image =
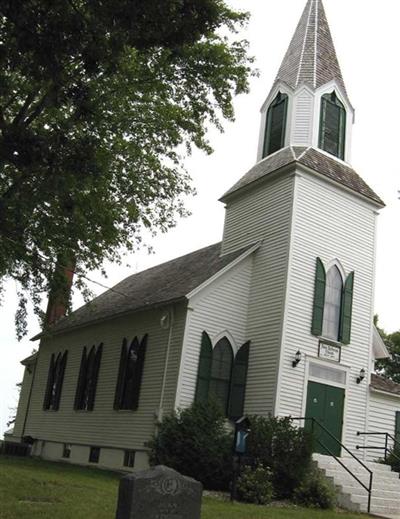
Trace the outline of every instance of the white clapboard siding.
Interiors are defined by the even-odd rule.
[[[314,97],[312,93],[306,89],[302,89],[295,97],[294,104],[294,120],[292,132],[293,132],[291,142],[295,146],[310,146],[312,142],[313,119],[314,103]]]
[[[188,407],[193,401],[195,394],[202,334],[205,330],[210,337],[214,346],[219,339],[226,335],[231,342],[235,352],[248,340],[246,326],[253,259],[252,254],[236,266],[221,276],[218,280],[188,301],[188,318],[184,342],[181,375],[176,403],[178,408]]]
[[[395,432],[395,420],[396,412],[400,412],[400,397],[388,394],[378,393],[370,389],[369,409],[368,432],[385,432],[394,436]],[[365,444],[383,447],[385,443],[384,437],[380,436],[371,436],[365,439]],[[375,450],[367,450],[367,459],[370,461],[383,457],[383,451]],[[391,447],[393,442],[389,440],[389,446]]]
[[[347,274],[355,270],[351,344],[342,346],[341,364],[350,368],[346,397],[346,411],[343,439],[347,446],[354,448],[358,441],[356,433],[366,427],[368,380],[358,385],[356,380],[361,368],[368,369],[372,327],[375,235],[375,213],[373,207],[335,186],[302,172],[296,179],[295,200],[295,217],[293,222],[292,243],[282,356],[280,365],[277,413],[281,415],[303,416],[305,411],[306,371],[306,358],[318,358],[319,340],[311,334],[311,328],[316,260],[319,256],[327,266],[332,260],[338,259]],[[295,369],[291,366],[297,349],[303,353],[302,361]]]
[[[34,373],[35,366],[34,362],[31,366],[25,367],[23,379],[19,396],[18,406],[13,430],[12,439],[19,440],[22,436],[29,400]]]
[[[61,334],[42,341],[39,352],[37,369],[26,427],[25,434],[37,439],[74,444],[136,449],[143,449],[145,443],[155,431],[156,413],[160,406],[160,400],[168,340],[170,331],[161,328],[160,323],[161,316],[166,308],[137,313],[87,326],[83,328]],[[135,336],[142,337],[148,333],[148,339],[138,411],[115,411],[113,408],[122,341],[125,336],[130,342]],[[83,346],[89,347],[103,343],[103,351],[98,380],[94,410],[92,412],[76,411],[73,408]],[[164,412],[171,412],[174,406],[181,350],[186,314],[186,303],[176,304],[163,404]],[[43,403],[51,354],[60,352],[68,349],[68,357],[59,411],[43,411]]]
[[[261,240],[261,246],[254,254],[254,264],[251,285],[247,329],[247,337],[251,342],[248,376],[246,391],[246,411],[251,414],[265,415],[273,412],[276,392],[277,375],[282,328],[290,238],[291,217],[292,213],[294,177],[286,175],[282,175],[273,180],[265,179],[246,192],[238,195],[227,204],[222,252],[229,252]]]

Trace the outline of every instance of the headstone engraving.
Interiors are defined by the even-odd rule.
[[[202,492],[202,484],[191,478],[183,476],[174,470],[164,466],[159,466],[150,469],[133,473],[122,478],[120,482],[116,519],[200,519]]]

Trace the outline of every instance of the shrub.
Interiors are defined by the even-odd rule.
[[[162,464],[170,467],[185,475],[195,478],[203,484],[205,488],[212,490],[228,490],[232,471],[232,445],[233,441],[232,434],[226,430],[226,419],[217,403],[210,402],[206,404],[194,404],[189,408],[178,412],[166,417],[160,425],[158,433],[147,445],[150,449],[150,465]]]
[[[390,450],[389,454],[387,456],[386,460],[381,460],[380,459],[381,463],[386,464],[391,466],[392,470],[396,472],[400,472],[400,446],[395,445],[397,446],[396,447]]]
[[[271,479],[271,473],[269,469],[262,466],[263,465],[259,465],[254,468],[250,466],[245,466],[242,470],[238,478],[237,485],[237,496],[240,501],[262,505],[270,503],[273,495],[273,489]]]
[[[303,481],[310,469],[312,458],[312,436],[303,429],[294,426],[291,418],[260,417],[250,417],[251,429],[248,439],[247,455],[256,463],[270,468],[272,472],[272,480],[275,496],[281,499],[292,498],[295,489]]]
[[[294,497],[295,502],[304,506],[325,509],[333,509],[336,503],[336,493],[332,484],[325,478],[320,470],[313,468],[305,478],[295,490]]]

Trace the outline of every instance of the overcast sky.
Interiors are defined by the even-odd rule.
[[[400,292],[399,254],[400,250],[400,203],[397,192],[400,188],[399,137],[400,106],[398,101],[399,69],[399,36],[400,4],[398,0],[382,0],[375,2],[368,0],[323,0],[349,95],[356,112],[356,122],[353,133],[352,165],[364,179],[388,204],[379,217],[375,311],[379,315],[381,324],[388,332],[400,329],[398,299]],[[153,240],[154,254],[149,256],[144,251],[129,258],[130,268],[106,265],[109,278],[105,280],[97,273],[91,273],[90,277],[111,286],[130,274],[218,241],[222,236],[224,209],[217,199],[255,163],[259,128],[259,109],[270,89],[280,64],[305,5],[306,0],[229,0],[233,6],[251,11],[251,21],[243,36],[249,40],[261,76],[251,81],[251,94],[235,99],[236,121],[232,124],[225,124],[225,133],[221,135],[216,132],[209,133],[216,153],[210,156],[195,152],[186,162],[198,194],[195,198],[188,199],[187,206],[192,212],[192,216],[179,222],[174,230]],[[10,280],[0,313],[0,438],[5,429],[11,408],[17,404],[15,384],[22,379],[23,371],[19,361],[28,356],[37,344],[26,340],[19,343],[15,340],[14,315],[16,307],[16,285]],[[30,337],[39,330],[35,317],[30,317]],[[81,305],[81,297],[74,295],[74,308]],[[93,284],[96,295],[104,290]]]

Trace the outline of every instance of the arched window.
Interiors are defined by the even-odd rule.
[[[115,395],[114,406],[114,410],[135,410],[138,408],[145,357],[147,342],[147,335],[145,335],[140,342],[137,336],[132,341],[129,346],[127,339],[124,339],[122,345],[119,370]]]
[[[322,96],[321,101],[320,129],[319,140],[319,147],[323,150],[343,160],[345,155],[346,120],[346,112],[344,106],[338,98],[334,90],[331,94],[326,94]]]
[[[88,354],[86,346],[83,350],[79,375],[75,398],[75,402],[74,406],[75,410],[81,410],[92,411],[94,408],[95,397],[102,353],[103,344],[100,344],[97,348],[93,346]]]
[[[228,409],[229,395],[230,391],[233,355],[232,347],[229,341],[224,337],[218,342],[213,351],[211,368],[211,372],[209,390],[209,394],[212,395],[221,406],[225,413]]]
[[[266,126],[263,153],[263,158],[275,152],[284,147],[285,141],[286,124],[288,103],[288,95],[279,92],[274,100],[269,107],[267,114]]]
[[[323,336],[334,340],[338,340],[344,344],[349,344],[351,339],[351,329],[352,317],[353,297],[355,273],[353,272],[349,273],[344,281],[338,267],[334,265],[326,272],[324,265],[321,259],[317,258],[315,278],[314,299],[311,333],[316,336]]]
[[[57,411],[59,408],[64,376],[67,361],[68,351],[63,352],[65,353],[58,353],[58,356],[54,352],[51,356],[44,402],[43,406],[44,410],[50,410]]]
[[[202,337],[196,389],[195,401],[199,403],[206,403],[210,397],[214,398],[221,406],[223,410],[230,419],[239,419],[243,414],[248,365],[250,342],[246,342],[239,350],[234,358],[232,347],[228,339],[224,336],[213,349],[210,338],[207,333],[203,332]]]
[[[341,307],[342,303],[343,283],[342,277],[337,266],[332,266],[327,273],[326,278],[325,300],[323,322],[322,335],[327,338],[333,339],[335,341],[339,339],[340,325]]]

